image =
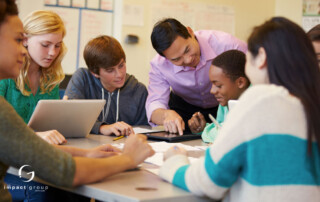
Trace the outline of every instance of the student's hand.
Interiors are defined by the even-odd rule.
[[[62,99],[63,100],[68,100],[68,96],[66,95],[64,95]]]
[[[132,163],[130,167],[133,168],[134,168],[141,163],[147,158],[151,156],[155,153],[151,146],[147,143],[147,136],[140,134],[133,134],[135,135],[130,135],[127,139],[125,143],[123,151],[123,155],[128,157]]]
[[[178,155],[179,154],[187,156],[187,151],[183,148],[176,146],[174,146],[170,148],[164,153],[164,161],[175,155]]]
[[[206,121],[204,117],[200,112],[195,112],[197,113],[194,113],[192,117],[188,121],[188,125],[192,133],[199,133],[203,131],[206,125]]]
[[[108,135],[115,134],[117,136],[124,135],[122,136],[127,136],[131,134],[135,134],[134,133],[133,127],[128,124],[122,121],[121,122],[117,122],[113,124],[107,125],[102,125],[100,128],[100,133],[104,135]]]
[[[88,151],[86,155],[86,157],[91,158],[101,158],[108,157],[120,154],[121,152],[121,150],[109,144],[105,144],[91,149],[88,149]]]
[[[166,110],[165,114],[165,118],[163,122],[163,123],[165,130],[166,131],[170,133],[178,133],[181,135],[183,135],[183,130],[185,130],[185,124],[183,120],[179,114],[173,110]]]
[[[62,144],[67,142],[67,141],[63,135],[56,130],[49,130],[51,131],[37,132],[36,131],[36,135],[37,135],[46,141],[51,144],[55,144],[57,145]]]

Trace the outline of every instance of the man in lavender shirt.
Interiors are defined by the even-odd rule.
[[[245,43],[229,34],[220,31],[206,30],[198,31],[194,32],[190,27],[186,27],[175,19],[167,18],[155,24],[151,36],[152,45],[158,54],[151,60],[151,68],[149,75],[148,97],[146,103],[146,108],[148,120],[150,124],[164,125],[166,131],[173,133],[183,134],[183,130],[189,130],[187,122],[195,112],[200,111],[209,123],[208,113],[210,113],[215,117],[218,106],[218,101],[210,92],[212,85],[209,79],[208,73],[212,60],[218,55],[228,50],[235,49],[245,52],[247,51],[247,47]]]

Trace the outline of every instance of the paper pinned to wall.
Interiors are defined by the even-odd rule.
[[[75,7],[85,7],[86,4],[84,3],[86,3],[85,0],[73,0],[72,2],[72,6]]]
[[[194,30],[201,30],[205,29],[216,30],[224,31],[234,35],[235,31],[235,26],[234,7],[218,5],[211,3],[185,2],[181,0],[174,1],[166,0],[152,0],[152,24],[154,24],[158,21],[164,18],[171,17],[175,18],[185,25],[190,27]]]
[[[303,14],[302,21],[302,25],[303,29],[307,32],[308,31],[316,25],[320,24],[320,0],[303,0],[303,8],[302,12]]]
[[[59,0],[58,3],[59,6],[66,6],[67,7],[71,6],[71,1],[69,0]]]
[[[302,25],[303,29],[307,32],[316,25],[320,24],[320,16],[304,16],[302,19]]]
[[[106,12],[102,12],[87,10],[82,10],[81,15],[82,13],[81,20],[81,32],[80,30],[81,36],[81,40],[79,52],[79,62],[78,67],[86,67],[85,60],[84,62],[83,56],[83,52],[84,48],[88,41],[100,35],[112,35],[112,30],[109,25],[112,25],[112,13]]]

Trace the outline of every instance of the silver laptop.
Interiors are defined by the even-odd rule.
[[[105,104],[106,100],[40,100],[37,105],[29,121],[28,126],[37,131],[45,131],[54,129],[58,131],[67,138],[74,137],[86,137],[90,132]]]

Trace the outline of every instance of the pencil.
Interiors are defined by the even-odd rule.
[[[113,141],[114,141],[124,138],[124,136],[122,135],[120,136],[119,136],[113,139]]]
[[[210,119],[215,125],[219,130],[221,126],[211,114],[208,114],[208,115]]]

